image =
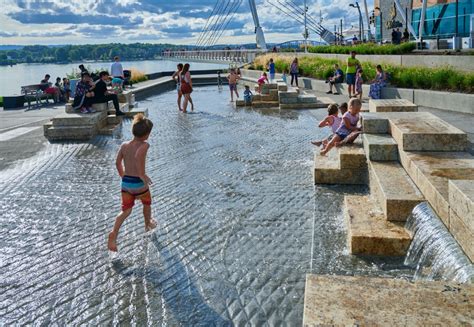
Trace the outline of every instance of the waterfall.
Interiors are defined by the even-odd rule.
[[[413,280],[443,280],[464,283],[470,283],[474,282],[474,266],[464,253],[456,241],[436,214],[427,202],[423,202],[416,206],[407,221],[405,227],[413,234],[413,239],[405,259],[405,264],[417,267]]]

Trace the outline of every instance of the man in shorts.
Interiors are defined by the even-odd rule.
[[[351,51],[351,55],[347,60],[346,76],[346,80],[348,87],[348,92],[349,98],[353,98],[352,97],[355,93],[355,80],[357,69],[360,65],[360,63],[356,58],[356,53],[355,51]]]

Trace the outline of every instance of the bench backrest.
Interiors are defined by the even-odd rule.
[[[25,95],[36,94],[39,89],[40,91],[41,84],[35,84],[33,85],[21,86],[21,93]]]

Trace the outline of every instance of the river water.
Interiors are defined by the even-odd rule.
[[[75,69],[77,72],[79,63],[73,64],[19,64],[11,66],[0,66],[0,96],[19,94],[23,85],[36,84],[43,79],[45,74],[49,74],[54,84],[56,77],[64,77]],[[135,68],[146,73],[154,73],[164,71],[172,71],[176,69],[177,61],[165,60],[145,60],[141,61],[125,61],[121,63],[125,69]],[[191,70],[199,70],[219,68],[225,68],[229,66],[227,65],[212,63],[204,63],[191,63]],[[84,63],[85,66],[93,70],[100,69],[110,70],[110,62],[93,62],[91,63]]]
[[[305,277],[306,273],[364,275],[411,278],[414,271],[403,265],[403,261],[352,256],[347,250],[347,234],[342,212],[343,195],[368,192],[365,187],[313,186],[312,171],[314,147],[308,141],[324,135],[315,125],[325,114],[325,110],[294,111],[234,109],[229,102],[228,90],[219,91],[213,87],[197,87],[193,93],[196,112],[188,115],[177,113],[175,91],[151,97],[139,103],[139,107],[146,107],[155,126],[149,141],[151,145],[147,164],[148,174],[154,182],[152,212],[159,225],[156,231],[145,236],[140,203],[124,224],[118,239],[119,257],[111,258],[106,250],[106,237],[120,208],[120,182],[114,166],[116,152],[122,142],[130,138],[131,120],[124,120],[122,134],[116,138],[100,136],[87,143],[47,143],[40,154],[0,173],[0,325],[30,325],[247,326],[298,326],[302,324]]]

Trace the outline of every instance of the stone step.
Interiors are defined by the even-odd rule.
[[[474,262],[474,184],[474,180],[451,180],[448,182],[449,204],[450,208],[449,221],[449,229],[472,262]]]
[[[301,94],[296,98],[298,99],[298,103],[306,103],[304,104],[311,103],[317,103],[317,97],[315,95],[307,94]]]
[[[367,184],[367,165],[365,155],[359,142],[353,145],[348,145],[338,148],[334,148],[325,156],[321,156],[318,151],[315,153],[314,160],[314,178],[315,184],[342,184],[359,185]]]
[[[472,300],[474,296],[474,285],[468,283],[462,284],[444,281],[413,281],[402,278],[378,278],[367,276],[317,275],[307,274],[306,279],[304,301],[303,326],[428,326],[472,326],[473,316]]]
[[[383,162],[369,161],[369,175],[371,195],[375,198],[382,209],[385,219],[392,221],[406,221],[415,206],[424,201],[424,198],[419,190],[405,171],[403,167],[397,162]]]
[[[111,103],[112,103],[110,100],[109,105],[106,104],[108,103],[96,103],[92,105],[92,108],[96,110],[97,111],[107,111],[109,108]]]
[[[103,135],[117,135],[121,130],[121,124],[107,124],[107,125],[103,127],[98,130],[98,134]]]
[[[266,95],[261,95],[260,100],[263,101],[278,101],[278,96],[277,94],[275,95],[270,94]]]
[[[148,109],[146,108],[141,108],[135,107],[129,111],[125,112],[125,117],[132,117],[137,114],[143,114],[144,116],[148,116]]]
[[[449,212],[449,180],[474,180],[474,156],[465,152],[410,152],[399,150],[400,161],[403,167],[424,196],[444,223],[449,229],[450,225]]]
[[[241,106],[245,106],[246,105],[245,101],[241,99],[237,99],[235,102],[235,105],[239,107]]]
[[[319,101],[318,101],[314,103],[280,103],[280,109],[316,109],[327,108],[328,105]]]
[[[290,88],[286,91],[278,91],[278,94],[281,102],[282,98],[297,98],[299,94],[300,93],[296,90],[298,89]]]
[[[464,151],[467,146],[467,134],[451,125],[439,118],[429,113],[396,113],[396,115],[390,115],[389,121],[391,134],[399,146],[406,151]]]
[[[369,99],[369,111],[372,112],[414,112],[418,111],[418,106],[414,104],[408,100],[404,99],[377,99],[379,100]]]
[[[98,112],[94,113],[83,114],[79,113],[64,113],[57,116],[51,119],[52,125],[55,126],[74,126],[89,125],[93,125],[97,124],[102,120],[106,118],[107,114],[106,112]]]
[[[372,134],[364,133],[362,136],[363,140],[364,148],[366,155],[369,160],[378,161],[398,161],[398,148],[397,144],[390,135],[386,134]]]
[[[383,212],[371,198],[367,196],[345,196],[344,203],[344,215],[348,228],[348,243],[350,254],[369,255],[392,256],[402,256],[406,254],[411,241],[411,237],[405,228],[403,223],[387,221],[384,216]]]
[[[95,136],[97,131],[95,125],[86,125],[84,126],[52,126],[45,131],[44,135],[47,139],[51,141],[62,140],[88,140]]]
[[[278,107],[279,105],[278,101],[253,101],[252,103],[252,107],[255,108],[269,108]]]
[[[362,126],[364,133],[371,134],[389,134],[389,121],[387,117],[377,114],[373,114],[365,113],[361,115],[362,119]]]
[[[115,124],[121,124],[122,122],[122,116],[117,116],[114,114],[112,115],[108,115],[106,121],[108,125]]]
[[[74,110],[73,107],[72,103],[67,103],[65,106],[65,112],[68,113],[75,113],[78,112]]]
[[[278,86],[277,90],[280,91],[287,91],[288,89],[288,87],[286,83],[282,82],[278,82],[277,84]]]

